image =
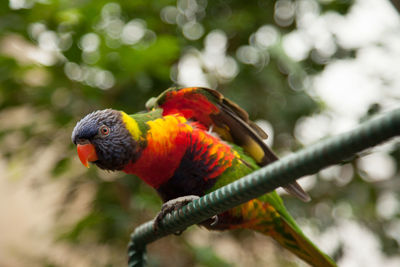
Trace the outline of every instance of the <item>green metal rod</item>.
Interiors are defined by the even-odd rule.
[[[153,229],[153,220],[145,223],[136,228],[132,234],[128,249],[128,267],[146,266],[146,244],[150,243],[169,234],[184,230],[189,226],[203,221],[211,217],[273,190],[290,183],[303,176],[315,173],[328,166],[342,162],[357,153],[365,149],[376,145],[390,138],[400,134],[400,108],[373,120],[366,122],[354,130],[319,142],[270,164],[234,182],[208,194],[192,202],[180,209],[169,214],[162,220],[157,234]]]

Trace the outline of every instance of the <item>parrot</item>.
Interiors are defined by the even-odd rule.
[[[155,226],[169,212],[183,206],[191,201],[243,177],[260,168],[278,159],[264,141],[268,136],[259,126],[250,120],[247,112],[232,101],[226,98],[219,92],[213,89],[198,87],[178,88],[172,87],[146,102],[146,111],[129,115],[123,111],[109,109],[94,111],[78,121],[72,133],[72,141],[77,147],[78,156],[82,164],[89,168],[89,163],[97,166],[101,169],[112,171],[120,171],[137,176],[157,192],[164,204],[155,221]],[[283,201],[276,191],[272,191],[213,217],[200,224],[210,230],[250,229],[271,237],[278,243],[312,266],[323,267],[336,266],[335,262],[308,239],[284,206]],[[283,187],[290,193],[304,201],[309,201],[311,197],[295,182]]]

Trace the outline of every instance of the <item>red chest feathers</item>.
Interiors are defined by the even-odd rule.
[[[165,183],[175,175],[177,170],[186,169],[188,179],[197,172],[202,174],[204,180],[216,178],[227,168],[231,165],[235,155],[229,145],[221,141],[219,138],[209,135],[206,131],[188,123],[184,117],[178,116],[164,116],[163,118],[148,122],[150,128],[146,134],[146,139],[147,145],[136,162],[127,165],[124,170],[126,173],[135,174],[151,186],[156,188]],[[190,166],[201,166],[201,170],[196,170],[196,168],[190,168]],[[189,166],[182,166],[183,163]]]

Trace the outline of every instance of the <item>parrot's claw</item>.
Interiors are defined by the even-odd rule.
[[[218,222],[219,220],[218,215],[214,215],[214,216],[210,218],[213,220],[210,224],[210,226],[215,226]]]
[[[177,210],[191,202],[199,198],[199,196],[193,195],[189,195],[187,196],[179,197],[168,201],[163,204],[160,211],[155,218],[154,221],[153,228],[156,233],[159,229],[160,224],[162,220],[167,214],[172,212],[173,211]],[[184,230],[175,233],[176,235],[180,235]]]

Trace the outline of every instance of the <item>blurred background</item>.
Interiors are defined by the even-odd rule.
[[[145,101],[171,86],[205,86],[215,88],[242,106],[271,135],[268,141],[278,155],[283,156],[330,136],[352,129],[375,115],[400,106],[400,19],[396,1],[372,0],[281,0],[277,1],[189,0],[165,0],[99,1],[77,0],[12,0],[0,2],[0,266],[10,267],[29,266],[126,266],[126,245],[134,227],[152,218],[160,210],[161,202],[155,192],[135,177],[82,167],[70,139],[71,131],[78,120],[90,111],[112,107],[133,113],[143,110]],[[400,266],[400,181],[399,176],[400,150],[398,138],[349,160],[300,180],[314,200],[306,204],[282,193],[286,206],[310,238],[343,266]],[[268,238],[248,231],[212,232],[193,226],[179,236],[169,236],[148,246],[150,266],[306,266],[301,261],[279,247]]]

